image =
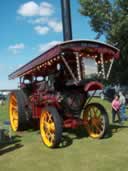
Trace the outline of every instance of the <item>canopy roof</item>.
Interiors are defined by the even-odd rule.
[[[31,73],[38,69],[45,70],[45,68],[46,62],[48,66],[48,63],[49,61],[56,60],[60,58],[61,58],[61,53],[68,51],[78,52],[87,51],[85,52],[91,55],[97,55],[102,53],[105,56],[107,56],[107,58],[113,58],[117,59],[119,58],[120,50],[111,45],[97,41],[91,40],[71,40],[73,41],[68,41],[58,44],[50,49],[43,53],[39,56],[18,69],[9,75],[9,79],[14,79],[17,77],[19,77],[30,74]]]

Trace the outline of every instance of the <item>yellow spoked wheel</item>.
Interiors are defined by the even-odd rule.
[[[48,107],[44,109],[43,109],[40,119],[40,131],[42,139],[44,143],[47,147],[53,148],[57,146],[60,142],[61,140],[62,130],[62,126],[60,117],[57,111],[54,107]]]
[[[26,115],[25,105],[26,105],[25,99],[25,95],[22,90],[16,90],[12,92],[11,92],[9,96],[9,115],[10,119],[11,127],[13,131],[20,131],[25,129],[26,127],[27,122]]]
[[[103,106],[97,103],[90,103],[92,104],[87,105],[83,111],[83,120],[86,121],[84,122],[89,124],[86,124],[86,128],[88,133],[90,137],[95,138],[93,139],[101,138],[107,133],[109,126],[109,122],[107,113]]]
[[[15,95],[15,94],[12,93],[10,96],[10,99],[9,104],[10,102],[9,106],[9,110],[10,120],[11,126],[13,131],[17,131],[18,129],[19,118],[18,115],[18,108],[17,99]]]

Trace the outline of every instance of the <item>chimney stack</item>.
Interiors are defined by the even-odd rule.
[[[64,41],[71,40],[72,40],[72,32],[71,17],[71,13],[70,4],[70,0],[61,0],[61,4],[62,18],[63,32],[63,37]]]

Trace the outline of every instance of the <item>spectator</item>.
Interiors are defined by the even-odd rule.
[[[126,114],[126,101],[125,97],[122,92],[119,92],[119,96],[120,106],[121,104],[120,109],[120,116],[122,121],[127,120],[128,120],[128,116]]]
[[[119,96],[117,95],[115,95],[115,97],[113,101],[112,102],[112,123],[116,122],[115,121],[115,119],[116,115],[117,115],[119,122],[121,125],[121,120],[119,112],[120,110],[120,105]]]
[[[115,92],[118,93],[120,88],[120,85],[119,84],[115,85],[114,89],[115,87]]]

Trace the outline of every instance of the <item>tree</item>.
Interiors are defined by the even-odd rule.
[[[80,4],[80,13],[85,16],[88,16],[90,19],[90,25],[93,31],[95,31],[97,34],[96,38],[98,39],[103,34],[106,38],[107,43],[109,43],[119,48],[121,52],[121,56],[119,60],[115,62],[113,67],[112,74],[111,81],[114,81],[119,80],[121,84],[128,83],[128,34],[128,0],[79,0]]]

